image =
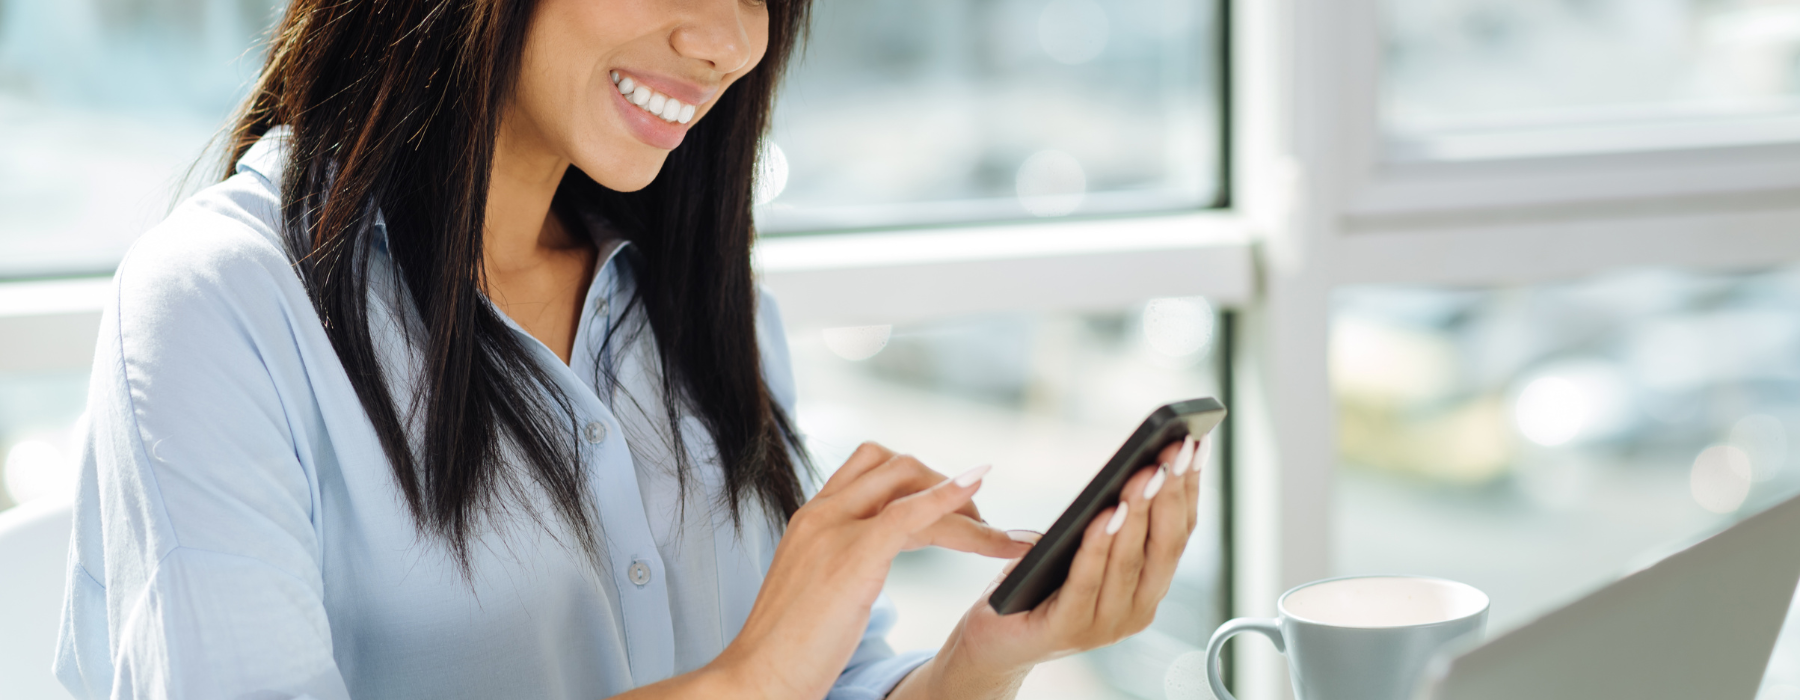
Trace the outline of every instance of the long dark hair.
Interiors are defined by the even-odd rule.
[[[393,474],[421,531],[443,541],[467,573],[470,542],[488,515],[514,505],[521,486],[535,482],[590,557],[601,551],[576,440],[573,405],[483,297],[483,233],[490,166],[502,113],[512,94],[536,0],[294,0],[270,42],[267,63],[229,133],[225,173],[255,141],[277,125],[291,128],[281,189],[284,236],[300,276],[392,466]],[[750,262],[752,178],[777,82],[804,27],[809,0],[768,0],[769,44],[761,63],[727,90],[643,191],[612,192],[571,166],[557,194],[557,206],[585,205],[608,219],[634,247],[636,293],[629,306],[649,321],[662,371],[662,415],[668,420],[683,488],[691,468],[680,442],[680,417],[691,411],[711,434],[725,478],[725,503],[740,528],[745,503],[758,499],[777,528],[799,507],[803,497],[797,469],[806,461],[795,430],[764,382],[756,334],[756,291]],[[420,360],[419,392],[403,412],[386,383],[369,328],[370,259],[377,211],[386,225],[386,243],[418,321],[412,342]]]

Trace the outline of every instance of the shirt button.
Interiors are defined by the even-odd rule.
[[[605,440],[607,433],[607,429],[604,423],[597,421],[593,421],[586,424],[582,432],[583,439],[592,444],[599,444]]]
[[[610,313],[610,304],[606,298],[602,297],[597,299],[594,308],[594,313],[595,317],[604,319],[608,317]]]
[[[651,568],[644,562],[640,560],[632,563],[628,570],[628,575],[631,582],[638,587],[643,587],[651,580]]]

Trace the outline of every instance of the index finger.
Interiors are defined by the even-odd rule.
[[[989,468],[982,466],[968,471],[954,479],[947,479],[930,488],[886,503],[875,518],[886,524],[888,530],[904,539],[934,523],[944,516],[958,511],[981,486],[981,479]]]
[[[900,455],[873,441],[868,441],[861,444],[846,462],[827,480],[815,497],[831,496],[844,491],[879,468],[901,460],[909,461],[914,468],[909,476],[900,483],[889,484],[888,501],[903,494],[925,490],[949,478],[926,467],[915,459]],[[961,505],[956,512],[982,523],[986,522],[972,501]]]
[[[831,494],[853,512],[859,513],[861,517],[877,512],[887,504],[903,497],[928,490],[946,482],[949,478],[927,467],[916,458],[909,455],[895,455],[882,464],[867,468],[853,479],[840,482],[835,494]],[[965,501],[953,511],[985,524],[973,502]]]
[[[816,496],[828,496],[839,491],[865,473],[887,462],[896,456],[894,452],[873,441],[867,441],[860,444],[857,448],[841,467],[837,469],[820,489]]]

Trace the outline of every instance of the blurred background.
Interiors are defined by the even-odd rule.
[[[1519,624],[1608,581],[1636,561],[1800,491],[1800,265],[1750,246],[1749,264],[1690,266],[1677,254],[1643,265],[1622,251],[1564,274],[1324,283],[1321,399],[1331,427],[1327,573],[1417,572],[1468,581],[1493,596],[1492,630]],[[1030,245],[1078,223],[1095,232],[1222,221],[1250,232],[1214,247],[1260,266],[1260,230],[1236,222],[1243,196],[1267,185],[1243,176],[1243,142],[1264,125],[1234,120],[1251,93],[1288,88],[1280,71],[1245,70],[1244,5],[1212,0],[816,0],[812,38],[785,86],[759,175],[757,221],[768,249],[827,240],[842,250],[903,235],[968,238],[982,261],[1031,265],[1050,255]],[[45,359],[51,334],[79,346],[111,270],[135,237],[217,170],[206,149],[261,63],[259,42],[285,6],[274,0],[0,0],[0,511],[67,499],[71,483],[70,433],[84,407],[86,357]],[[1095,303],[926,303],[893,319],[805,313],[809,299],[785,297],[801,398],[798,421],[819,464],[831,469],[860,441],[875,439],[952,473],[986,461],[996,467],[977,503],[1001,527],[1045,528],[1143,416],[1162,402],[1206,394],[1232,399],[1246,369],[1239,312],[1283,319],[1257,295],[1286,283],[1278,274],[1242,295],[1211,294],[1204,279],[1169,294],[1125,292],[1132,270],[1074,255],[1070,265],[1030,274],[1046,299],[1067,288]],[[1800,139],[1800,0],[1357,0],[1328,34],[1364,32],[1373,68],[1346,89],[1371,104],[1374,159],[1400,165],[1504,164],[1536,174],[1574,157],[1678,152],[1763,153]],[[1224,444],[1207,474],[1206,513],[1155,626],[1121,645],[1053,662],[1033,673],[1022,698],[1162,698],[1171,661],[1202,646],[1217,624],[1244,609],[1233,514],[1251,506],[1231,484],[1237,456]],[[997,572],[997,565],[951,552],[906,553],[888,583],[902,611],[895,647],[935,648]],[[1800,698],[1800,631],[1785,635],[1764,683],[1763,698]],[[0,677],[0,698],[62,698],[47,680]],[[1751,179],[1734,186],[1791,208],[1790,184]],[[0,622],[0,656],[48,655]],[[1589,212],[1586,221],[1623,229],[1632,221]],[[1484,211],[1478,220],[1561,216]],[[790,277],[765,269],[778,293]],[[935,267],[908,272],[929,286]]]

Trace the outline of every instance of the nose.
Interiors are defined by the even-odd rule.
[[[765,43],[768,24],[766,10],[759,7],[753,8],[740,0],[682,0],[683,17],[670,36],[670,44],[679,55],[708,62],[715,71],[722,74],[737,73],[758,59]]]

